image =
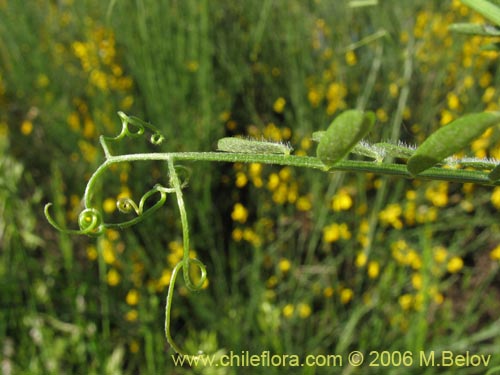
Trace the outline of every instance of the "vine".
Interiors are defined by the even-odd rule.
[[[122,124],[121,132],[115,137],[100,136],[100,142],[106,159],[91,176],[86,186],[83,199],[85,207],[78,217],[78,229],[62,228],[50,215],[51,203],[46,204],[44,211],[49,223],[61,232],[99,237],[108,228],[127,228],[140,222],[150,216],[165,204],[168,194],[175,194],[181,222],[183,242],[183,257],[173,268],[165,304],[165,336],[172,348],[179,353],[183,351],[174,341],[171,330],[171,310],[175,284],[179,271],[182,271],[185,284],[190,291],[200,291],[207,277],[206,267],[203,262],[189,256],[189,229],[183,194],[189,178],[189,170],[176,162],[185,160],[276,164],[317,169],[327,172],[342,171],[367,172],[405,177],[473,183],[494,186],[500,185],[500,162],[496,160],[451,157],[457,151],[488,128],[500,122],[500,112],[487,112],[467,115],[440,129],[429,137],[420,147],[413,147],[402,144],[379,143],[371,144],[362,140],[371,129],[375,121],[373,113],[350,109],[337,116],[326,131],[313,133],[312,139],[318,143],[317,156],[297,156],[291,154],[291,147],[286,144],[276,144],[255,140],[235,138],[223,138],[219,143],[219,152],[191,152],[149,153],[114,155],[110,152],[109,144],[123,139],[143,136],[147,130],[151,131],[150,142],[159,146],[165,138],[153,125],[118,111]],[[97,181],[111,165],[127,162],[153,160],[167,162],[169,181],[167,186],[158,184],[142,195],[138,203],[127,197],[117,200],[117,208],[122,213],[135,213],[135,218],[117,223],[105,223],[101,212],[93,205],[92,198]],[[192,266],[198,267],[200,275],[196,283],[192,278],[189,271]],[[347,160],[348,154],[354,154],[373,160]],[[401,159],[403,163],[393,162]]]

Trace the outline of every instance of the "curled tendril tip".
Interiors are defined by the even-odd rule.
[[[53,218],[50,214],[49,210],[53,203],[47,203],[44,209],[44,213],[49,223],[55,228],[60,231],[64,233],[71,234],[82,234],[90,236],[99,236],[104,232],[105,226],[102,220],[102,214],[97,210],[93,208],[88,208],[84,210],[79,214],[78,218],[79,230],[69,229],[61,227]]]

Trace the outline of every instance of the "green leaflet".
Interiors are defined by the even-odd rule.
[[[468,145],[474,139],[480,136],[486,130],[500,121],[500,112],[484,112],[468,114],[460,118],[441,128],[432,134],[418,147],[413,156],[408,159],[407,168],[412,175],[416,175],[435,165]]]
[[[500,26],[500,7],[486,0],[461,0],[463,3],[476,11],[491,21]]]
[[[449,26],[448,28],[450,31],[473,35],[492,36],[500,36],[500,29],[496,26],[484,24],[466,23],[456,23]]]
[[[250,139],[231,137],[226,137],[219,140],[217,144],[217,150],[220,151],[236,153],[265,154],[280,154],[289,155],[293,149],[288,143],[279,142],[261,141]]]
[[[325,165],[332,165],[336,163],[346,156],[351,150],[371,129],[375,121],[375,114],[372,112],[365,112],[358,110],[347,110],[336,117],[320,139],[317,149],[317,156]]]

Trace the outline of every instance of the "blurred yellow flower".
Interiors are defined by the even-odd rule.
[[[434,249],[434,260],[438,263],[444,263],[446,260],[447,256],[447,252],[446,248],[442,247],[443,246],[439,246]]]
[[[111,286],[115,286],[118,285],[121,279],[121,277],[117,270],[113,268],[109,270],[106,276],[107,283]]]
[[[452,273],[456,273],[460,271],[463,267],[463,261],[460,257],[456,256],[454,256],[448,261],[447,268],[448,272]]]
[[[304,319],[310,316],[312,311],[312,310],[309,304],[303,303],[299,303],[297,307],[299,316],[300,318]]]
[[[460,101],[458,97],[455,93],[448,93],[447,98],[447,104],[449,109],[454,110],[458,110],[460,107]]]
[[[401,206],[397,203],[392,203],[387,206],[384,210],[380,211],[378,216],[382,223],[392,225],[396,229],[402,229],[403,224],[400,218],[401,214],[402,214],[402,210]]]
[[[239,171],[239,172],[236,173],[236,178],[235,183],[236,187],[241,188],[242,188],[247,185],[248,179],[245,173]]]
[[[500,186],[498,186],[494,188],[492,193],[491,196],[491,201],[494,207],[498,210],[500,210]]]
[[[273,110],[277,113],[282,113],[284,109],[286,104],[286,100],[282,97],[280,97],[274,102],[273,106]]]
[[[116,200],[112,198],[108,198],[103,201],[103,208],[104,212],[109,213],[113,213],[116,209]]]
[[[407,311],[408,310],[411,308],[413,301],[413,296],[409,294],[404,294],[399,297],[398,301],[403,310]]]
[[[235,228],[232,233],[232,237],[234,241],[239,242],[243,239],[243,232],[241,228]]]
[[[33,123],[29,120],[24,120],[21,125],[21,133],[26,136],[30,135],[32,133],[33,129]]]
[[[126,320],[132,322],[136,321],[138,318],[138,311],[135,309],[128,311],[125,316]]]
[[[247,219],[248,215],[248,210],[240,203],[236,203],[233,208],[233,210],[231,214],[231,218],[235,221],[242,223],[245,223]]]
[[[307,211],[311,210],[312,206],[312,204],[309,196],[302,196],[297,199],[296,206],[299,211]]]
[[[378,277],[380,270],[380,266],[378,262],[376,261],[371,261],[368,263],[367,272],[369,278],[374,279]]]
[[[490,258],[493,260],[500,260],[500,245],[499,245],[493,249],[490,253]]]
[[[104,261],[108,264],[112,264],[116,261],[115,250],[112,242],[107,239],[103,239],[101,243],[103,254],[102,252]]]
[[[337,194],[335,194],[332,200],[332,204],[331,204],[333,211],[344,211],[348,210],[352,207],[353,201],[351,197],[345,189],[341,189]]]
[[[132,340],[129,344],[129,349],[131,353],[138,353],[140,348],[139,344],[136,340]]]
[[[333,287],[326,287],[323,291],[323,295],[325,298],[329,298],[333,296],[334,292],[334,291]]]
[[[352,50],[348,51],[347,51],[345,55],[345,59],[346,63],[350,66],[353,66],[357,64],[357,58],[356,53]]]
[[[269,175],[267,187],[271,191],[275,191],[278,186],[280,182],[280,179],[277,173],[272,173]]]
[[[281,272],[286,273],[290,270],[291,266],[291,262],[287,259],[285,258],[281,258],[278,264],[278,266]]]
[[[356,267],[361,268],[365,266],[367,262],[367,257],[365,253],[363,252],[359,252],[356,257],[355,262]]]
[[[89,245],[86,250],[87,256],[88,259],[92,261],[97,259],[98,255],[98,253],[96,247],[93,245]]]
[[[419,290],[422,288],[423,282],[422,274],[418,273],[414,273],[412,276],[411,281],[414,288],[414,289]]]
[[[340,292],[340,300],[342,304],[348,304],[352,299],[354,295],[354,293],[352,289],[348,288],[343,288]]]
[[[323,240],[328,243],[336,242],[341,238],[346,240],[351,238],[351,234],[348,228],[346,223],[339,224],[334,223],[323,228]]]
[[[135,289],[130,289],[125,298],[127,304],[132,306],[137,305],[137,304],[139,300],[139,292]]]
[[[294,307],[292,304],[288,304],[284,306],[282,310],[282,313],[285,318],[289,318],[293,315],[294,311]]]

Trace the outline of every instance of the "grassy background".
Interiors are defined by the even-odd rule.
[[[171,1],[139,0],[134,2],[56,1],[37,0],[28,5],[20,1],[0,1],[0,349],[3,374],[135,374],[240,374],[238,368],[174,368],[163,332],[163,307],[170,271],[180,255],[181,233],[177,212],[172,201],[152,218],[124,232],[109,231],[99,240],[58,234],[43,218],[42,206],[51,200],[58,222],[74,228],[86,180],[104,158],[97,141],[100,134],[113,135],[119,130],[118,109],[140,117],[158,126],[167,137],[160,150],[191,151],[213,150],[218,137],[240,134],[290,141],[297,154],[314,154],[311,132],[324,129],[342,109],[357,107],[376,111],[378,122],[369,139],[419,143],[436,128],[467,112],[499,109],[497,54],[479,50],[488,40],[452,35],[446,27],[456,21],[483,21],[457,1],[382,1],[376,6],[350,8],[347,1]],[[173,307],[175,339],[190,352],[238,352],[289,354],[344,354],[351,350],[447,351],[493,354],[491,366],[500,364],[499,189],[439,182],[406,181],[389,177],[297,170],[273,166],[190,163],[193,175],[185,194],[192,235],[192,250],[207,264],[209,283],[205,290],[191,295],[179,281]],[[166,166],[156,163],[118,166],[107,175],[95,198],[110,220],[120,220],[112,205],[118,196],[139,197],[158,181],[165,180]],[[496,128],[473,143],[467,154],[500,159],[500,132]],[[114,149],[117,154],[154,150],[137,141]],[[292,373],[332,373],[330,369],[302,367]],[[444,373],[442,368],[413,368],[414,373]],[[266,373],[282,373],[291,369],[266,367]],[[484,373],[484,369],[471,367],[462,373]],[[346,366],[337,373],[361,372]]]

